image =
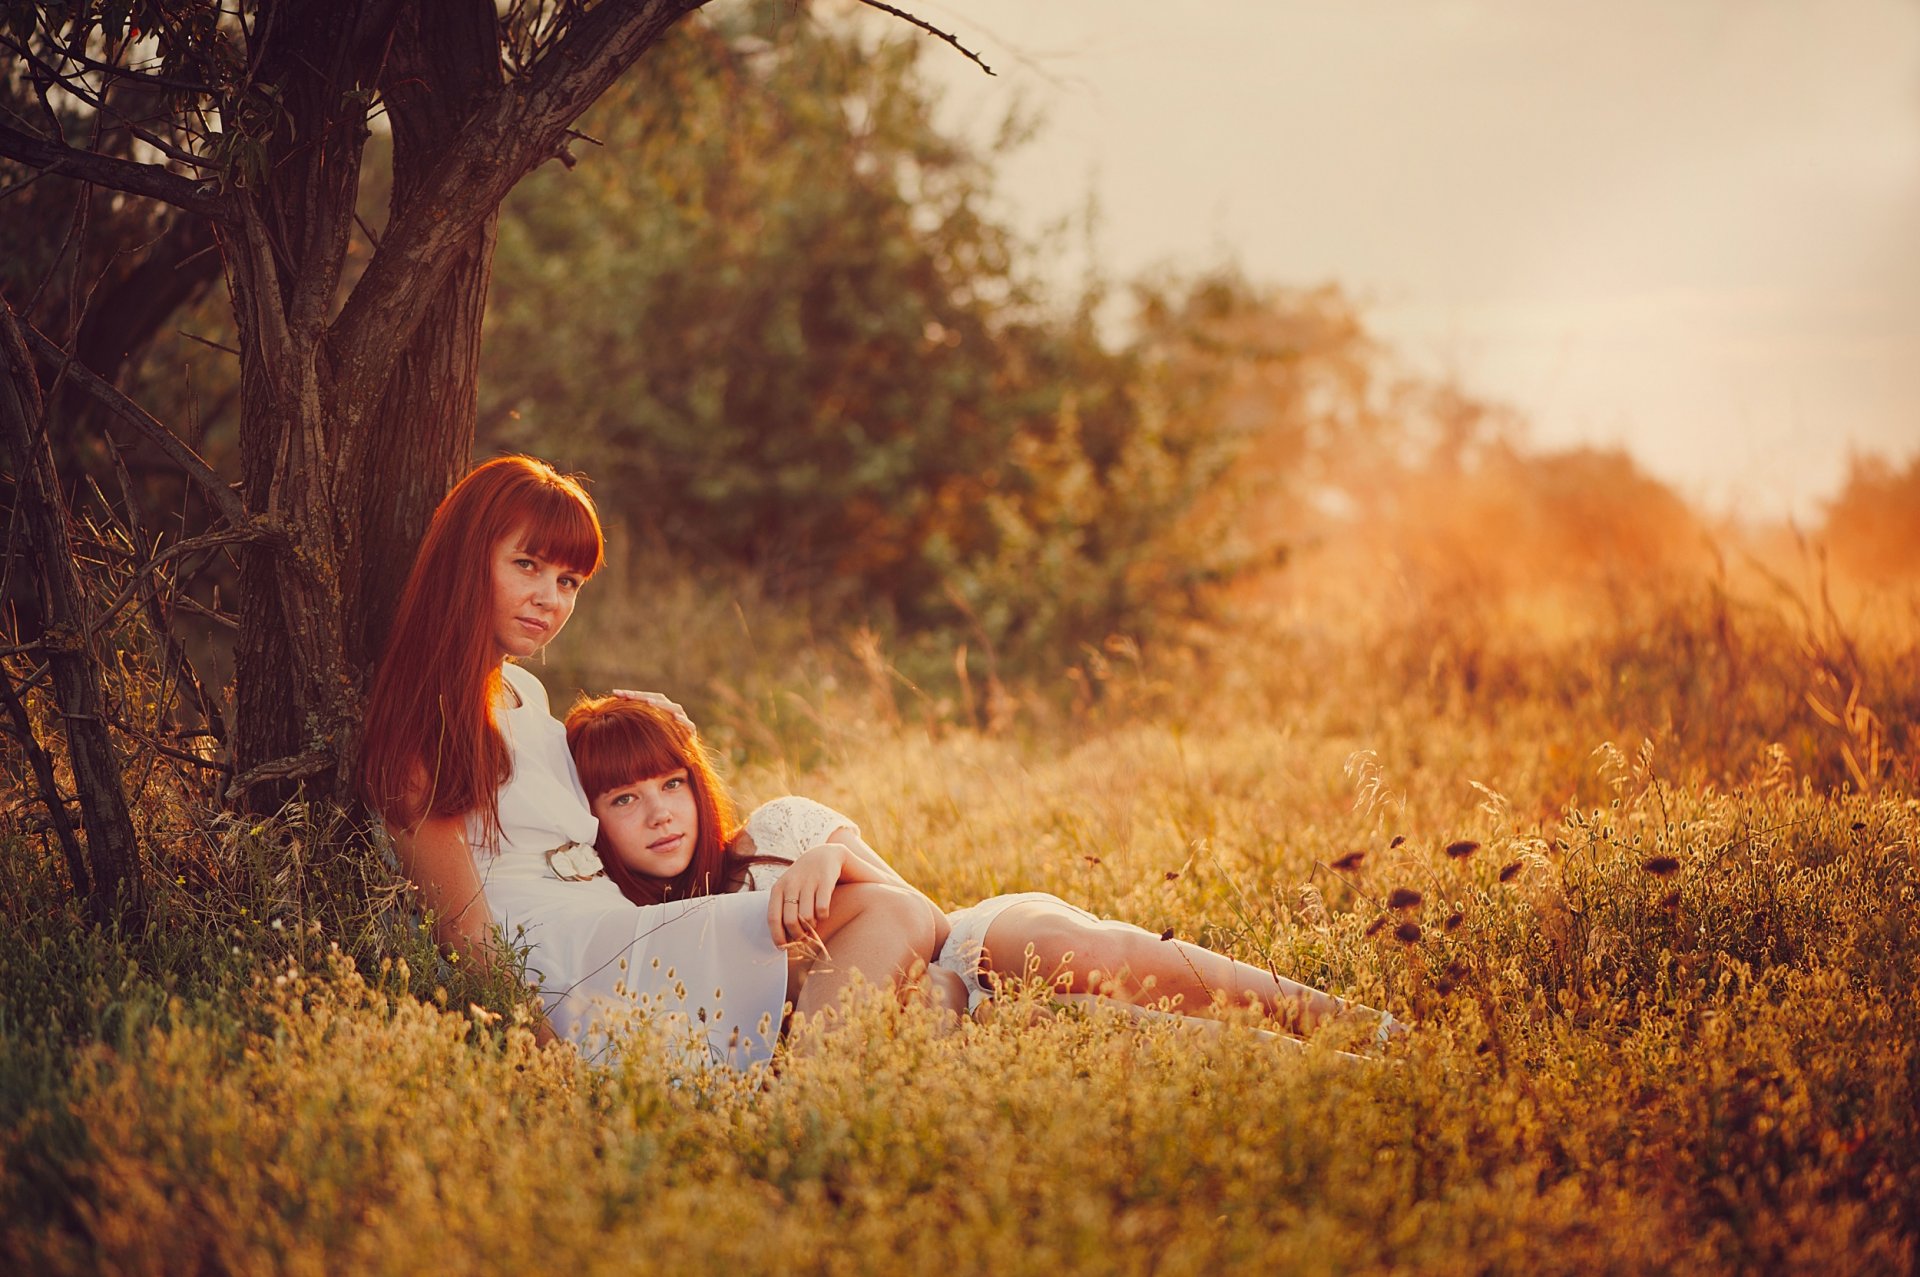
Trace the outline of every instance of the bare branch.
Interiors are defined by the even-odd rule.
[[[47,811],[50,826],[61,847],[75,893],[84,897],[91,893],[91,879],[78,837],[59,790],[52,760],[35,735],[29,714],[15,690],[11,676],[0,668],[0,701],[11,720],[11,732],[19,742],[33,772],[43,805]]]
[[[879,0],[857,0],[862,4],[886,13],[946,42],[990,76],[996,74],[978,53],[962,44],[956,36],[914,15]]]
[[[29,323],[19,322],[28,345],[36,357],[58,367],[66,377],[154,445],[201,487],[220,514],[235,529],[252,529],[253,523],[237,493],[190,447],[128,397],[81,364]]]
[[[334,766],[336,761],[332,753],[327,751],[312,751],[299,755],[273,760],[234,777],[227,786],[228,801],[232,802],[233,796],[266,782],[299,779],[319,774]]]
[[[185,177],[160,166],[96,154],[29,134],[12,125],[0,121],[0,156],[48,173],[71,177],[91,184],[165,202],[215,220],[225,217],[225,205],[211,193],[209,185]]]

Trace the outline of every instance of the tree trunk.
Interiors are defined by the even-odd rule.
[[[39,561],[40,604],[47,625],[38,639],[45,654],[63,724],[91,862],[89,905],[100,922],[137,921],[143,909],[138,852],[117,757],[108,734],[91,627],[67,531],[67,516],[42,418],[43,404],[31,357],[11,308],[0,301],[0,441],[15,477],[17,514],[33,557]]]
[[[402,587],[434,508],[470,464],[475,429],[482,325],[496,239],[497,213],[478,229],[436,291],[370,415],[354,472],[366,496],[359,545],[346,586],[347,661],[364,679],[382,655]],[[495,5],[482,0],[436,10],[431,35],[420,31],[420,10],[407,10],[398,24],[381,83],[394,138],[392,207],[397,211],[417,197],[425,175],[466,123],[474,107],[500,87],[499,32]],[[400,437],[408,441],[406,465],[394,465],[389,444]]]
[[[295,565],[270,549],[248,554],[242,568],[241,636],[236,655],[236,769],[247,792],[240,797],[252,811],[273,810],[293,794],[292,781],[305,778],[312,793],[349,804],[353,800],[364,689],[381,651],[406,574],[435,506],[470,462],[476,414],[480,335],[498,218],[489,215],[475,231],[451,267],[431,289],[424,313],[381,386],[357,386],[335,378],[325,350],[289,321],[282,356],[272,354],[275,314],[261,309],[279,295],[291,320],[293,287],[262,287],[288,254],[254,252],[228,271],[246,350],[257,355],[243,370],[243,461],[250,510],[285,522],[299,549]],[[480,102],[501,89],[496,8],[483,0],[465,0],[435,8],[430,32],[422,30],[419,9],[403,10],[381,76],[394,136],[393,208],[404,208]],[[351,191],[329,191],[317,199],[311,190],[296,208],[309,226],[336,230],[352,212]],[[287,363],[317,373],[314,387],[298,386],[284,371]],[[284,194],[276,188],[273,213],[289,225]],[[288,466],[305,445],[315,462]]]
[[[339,401],[325,340],[352,230],[370,87],[352,64],[360,6],[344,3],[283,8],[259,71],[289,122],[270,136],[259,176],[234,194],[233,220],[217,228],[242,352],[241,469],[248,512],[286,537],[291,547],[253,544],[241,554],[240,630],[235,653],[234,796],[255,813],[276,810],[293,794],[294,781],[311,778],[317,796],[340,797],[350,791],[351,771],[337,739],[355,704],[355,681],[345,662],[341,577],[361,512],[355,476],[341,467],[361,422],[354,403]]]

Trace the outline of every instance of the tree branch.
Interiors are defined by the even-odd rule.
[[[223,202],[209,192],[207,183],[197,182],[159,166],[97,154],[34,136],[8,123],[0,122],[0,155],[46,173],[71,177],[94,185],[164,202],[218,221],[227,214]]]
[[[857,0],[862,4],[886,13],[946,42],[990,76],[996,74],[978,53],[962,44],[956,36],[914,15],[879,0]]]
[[[521,177],[552,156],[577,118],[680,18],[700,7],[706,0],[641,0],[637,3],[601,4],[579,15],[523,79],[494,93],[477,109],[412,199],[396,211],[371,262],[329,331],[342,387],[364,388],[368,399],[385,380],[445,274]],[[339,396],[344,403],[360,397],[350,391]]]
[[[34,356],[62,370],[67,379],[152,443],[203,490],[218,511],[234,529],[250,529],[254,524],[239,496],[191,447],[112,385],[94,373],[24,319],[19,325]]]

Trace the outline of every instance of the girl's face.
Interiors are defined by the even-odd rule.
[[[491,559],[494,637],[503,655],[524,658],[540,650],[561,630],[572,613],[581,581],[579,573],[533,554],[524,547],[525,529],[517,529],[495,545]]]
[[[591,811],[600,823],[603,849],[618,857],[623,865],[636,873],[658,878],[673,878],[685,870],[693,857],[699,833],[699,811],[688,771],[681,769],[608,791],[592,800]]]

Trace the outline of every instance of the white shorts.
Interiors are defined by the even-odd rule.
[[[988,931],[999,915],[1012,906],[1031,903],[1042,904],[1076,919],[1093,922],[1102,921],[1095,915],[1046,892],[1022,892],[994,896],[948,915],[950,934],[932,963],[959,976],[967,988],[969,1012],[993,995],[981,980],[980,965]]]

